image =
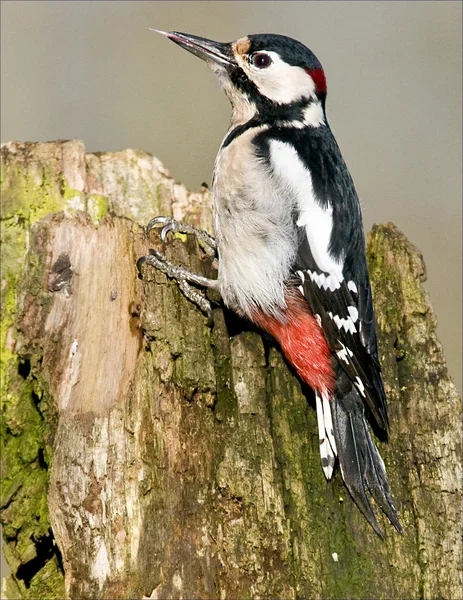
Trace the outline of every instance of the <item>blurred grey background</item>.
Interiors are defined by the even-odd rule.
[[[328,82],[328,118],[353,175],[362,204],[366,231],[376,222],[392,221],[423,251],[428,269],[428,286],[439,320],[439,333],[453,378],[461,391],[461,255],[462,65],[461,2],[137,2],[39,2],[3,1],[1,7],[1,141],[39,141],[81,138],[89,151],[113,151],[131,147],[149,151],[163,161],[174,177],[194,190],[210,180],[215,155],[228,124],[229,104],[204,64],[168,41],[149,31],[148,27],[187,32],[227,42],[249,33],[275,32],[299,39],[315,52],[324,66]]]
[[[249,33],[279,32],[301,40],[320,57],[328,79],[328,117],[354,178],[362,204],[366,231],[375,222],[394,221],[424,253],[429,274],[428,285],[439,319],[439,331],[454,379],[461,385],[460,363],[461,299],[461,83],[461,2],[13,2],[2,2],[1,52],[2,114],[1,141],[30,141],[81,138],[89,151],[140,148],[158,156],[175,177],[194,190],[210,179],[215,155],[227,126],[230,111],[228,102],[204,64],[165,39],[149,31],[147,27],[188,32],[228,42]]]
[[[210,180],[215,155],[227,127],[230,110],[228,102],[204,64],[165,39],[149,31],[148,27],[187,32],[227,42],[249,33],[278,32],[299,39],[315,52],[324,66],[328,83],[328,118],[354,178],[362,204],[366,231],[376,222],[393,221],[424,254],[429,276],[427,285],[439,319],[439,331],[453,378],[461,388],[461,99],[462,73],[461,2],[110,2],[35,2],[2,1],[1,48],[2,117],[1,140],[39,141],[75,138],[83,139],[88,151],[112,151],[130,147],[147,150],[162,160],[173,176],[194,190]]]

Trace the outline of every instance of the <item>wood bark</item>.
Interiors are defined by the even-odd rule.
[[[379,347],[389,403],[390,442],[377,444],[385,461],[404,533],[401,537],[379,514],[385,542],[375,536],[349,497],[339,473],[327,484],[320,466],[314,399],[294,375],[271,340],[215,303],[213,330],[207,328],[205,316],[162,274],[146,268],[144,280],[137,278],[136,260],[152,247],[163,248],[156,232],[147,241],[143,227],[153,215],[167,214],[211,231],[210,195],[206,188],[194,195],[172,179],[155,157],[136,151],[88,154],[80,141],[48,143],[9,143],[2,146],[2,494],[1,499],[5,554],[12,571],[3,585],[6,598],[460,598],[461,594],[461,405],[435,333],[436,319],[424,287],[425,271],[422,255],[393,224],[375,226],[368,238],[368,256],[379,330]],[[214,268],[192,237],[177,236],[164,248],[172,260],[211,277]]]

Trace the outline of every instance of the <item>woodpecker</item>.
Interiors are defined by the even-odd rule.
[[[378,356],[376,328],[366,257],[361,211],[354,184],[326,118],[325,106],[327,91],[325,72],[315,54],[301,43],[284,35],[254,34],[226,44],[187,34],[157,31],[206,62],[219,81],[232,106],[231,122],[216,158],[212,183],[215,238],[167,217],[156,217],[147,228],[162,226],[163,241],[169,231],[196,232],[204,248],[218,255],[218,280],[210,280],[169,263],[157,250],[138,262],[147,262],[178,280],[184,293],[210,314],[207,299],[191,288],[188,283],[218,289],[226,306],[272,335],[302,381],[309,385],[315,392],[322,469],[328,481],[332,476],[337,455],[343,482],[363,515],[378,534],[383,537],[368,495],[372,496],[398,531],[402,531],[393,501],[383,461],[369,431],[367,417],[388,437],[388,421],[385,395]]]

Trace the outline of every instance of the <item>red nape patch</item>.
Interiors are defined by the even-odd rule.
[[[319,68],[313,70],[305,69],[310,76],[313,80],[315,84],[316,91],[318,94],[322,93],[326,93],[327,89],[326,80],[325,75],[323,69]]]
[[[335,378],[331,363],[331,354],[323,332],[317,320],[309,310],[305,301],[301,298],[289,297],[287,302],[286,318],[284,324],[272,316],[266,315],[261,312],[254,314],[253,320],[256,324],[269,333],[278,341],[288,361],[293,365],[301,379],[313,389],[321,392],[325,390],[334,392]]]

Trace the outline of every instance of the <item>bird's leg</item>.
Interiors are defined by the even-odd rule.
[[[149,255],[141,257],[137,262],[137,267],[141,275],[141,265],[148,264],[163,272],[170,278],[176,280],[181,290],[186,297],[200,308],[208,316],[208,324],[211,328],[213,324],[212,310],[210,302],[203,296],[192,288],[190,283],[205,288],[218,290],[218,281],[193,273],[182,267],[174,265],[160,252],[151,248]],[[181,233],[191,233],[196,236],[201,247],[208,256],[215,256],[216,252],[216,242],[208,233],[177,221],[169,217],[157,217],[151,220],[147,227],[147,235],[152,228],[162,226],[161,238],[164,242],[169,231]]]

